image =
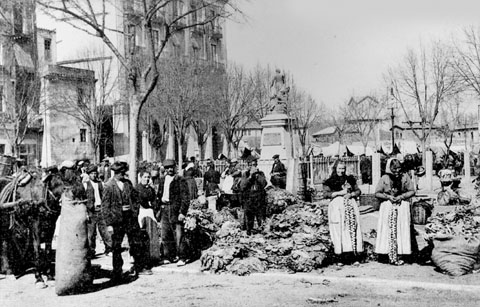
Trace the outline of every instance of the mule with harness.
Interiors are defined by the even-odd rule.
[[[42,288],[46,287],[42,274],[43,273],[47,276],[47,280],[54,281],[54,255],[51,244],[54,235],[56,222],[60,213],[60,206],[59,202],[63,188],[62,181],[58,175],[48,171],[42,178],[38,169],[22,170],[18,172],[11,178],[0,178],[0,261],[2,265],[2,269],[8,277],[14,277],[13,273],[21,274],[32,264],[37,287]],[[42,242],[46,246],[42,252]]]

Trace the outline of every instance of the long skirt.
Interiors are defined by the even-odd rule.
[[[377,231],[376,246],[375,252],[379,254],[388,254],[391,261],[396,261],[397,255],[406,255],[411,254],[412,250],[411,245],[411,238],[410,223],[411,219],[410,212],[410,203],[406,201],[402,201],[400,205],[395,206],[389,201],[384,201],[380,207]]]
[[[334,250],[335,254],[340,254],[346,252],[363,252],[363,242],[359,216],[359,210],[356,201],[352,198],[347,200],[342,197],[336,197],[329,203],[328,214],[330,235],[334,246]]]

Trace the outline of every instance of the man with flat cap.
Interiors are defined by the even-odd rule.
[[[257,159],[251,156],[247,159],[248,167],[244,175],[244,182],[242,188],[245,199],[244,205],[245,213],[245,225],[247,236],[251,234],[254,227],[255,219],[259,227],[261,227],[266,215],[266,204],[265,200],[266,194],[265,189],[267,182],[264,173],[258,169]]]
[[[112,164],[111,168],[114,173],[113,177],[105,184],[103,191],[103,197],[101,205],[101,214],[112,237],[112,249],[113,254],[112,261],[113,271],[112,280],[116,282],[121,282],[123,261],[121,254],[122,250],[121,244],[125,235],[127,235],[130,249],[129,250],[130,255],[134,257],[134,263],[131,271],[132,275],[151,275],[151,270],[145,270],[144,260],[140,235],[140,231],[137,219],[139,210],[138,203],[135,198],[136,194],[132,185],[129,181],[125,179],[125,174],[127,170],[125,164],[118,161]]]
[[[285,189],[286,187],[286,179],[287,171],[284,165],[280,160],[280,155],[276,154],[272,157],[274,161],[270,175],[271,175],[271,179],[270,180],[273,186],[277,187],[278,188]]]
[[[107,226],[102,218],[100,213],[103,191],[103,183],[98,178],[98,170],[96,165],[89,165],[86,170],[86,174],[88,175],[88,179],[83,183],[87,196],[87,211],[89,219],[88,218],[87,224],[89,248],[90,248],[89,253],[92,259],[95,255],[97,226],[105,246],[104,254],[108,256],[111,254],[112,248],[112,240],[110,235],[107,230]]]
[[[184,220],[189,207],[189,197],[187,184],[183,177],[179,176],[176,172],[176,164],[174,160],[166,159],[163,164],[166,173],[164,177],[160,178],[157,196],[158,201],[161,205],[157,218],[161,225],[161,236],[164,249],[165,264],[173,262],[177,262],[177,266],[182,266],[186,264],[186,245],[183,239],[184,233]]]

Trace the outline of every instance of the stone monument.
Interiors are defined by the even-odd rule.
[[[292,140],[289,127],[290,119],[287,113],[287,103],[289,88],[286,84],[285,80],[285,76],[278,68],[275,75],[272,80],[270,88],[270,101],[269,114],[261,119],[262,132],[261,141],[261,160],[270,160],[274,154],[279,154],[281,160],[287,160],[292,158]]]

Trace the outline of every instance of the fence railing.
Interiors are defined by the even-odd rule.
[[[335,162],[339,159],[346,164],[346,173],[353,176],[360,177],[360,158],[356,156],[354,157],[343,157],[339,158],[329,157],[316,157],[311,156],[300,159],[299,176],[300,179],[304,178],[303,175],[312,180],[312,184],[321,184],[325,180],[331,176]]]

